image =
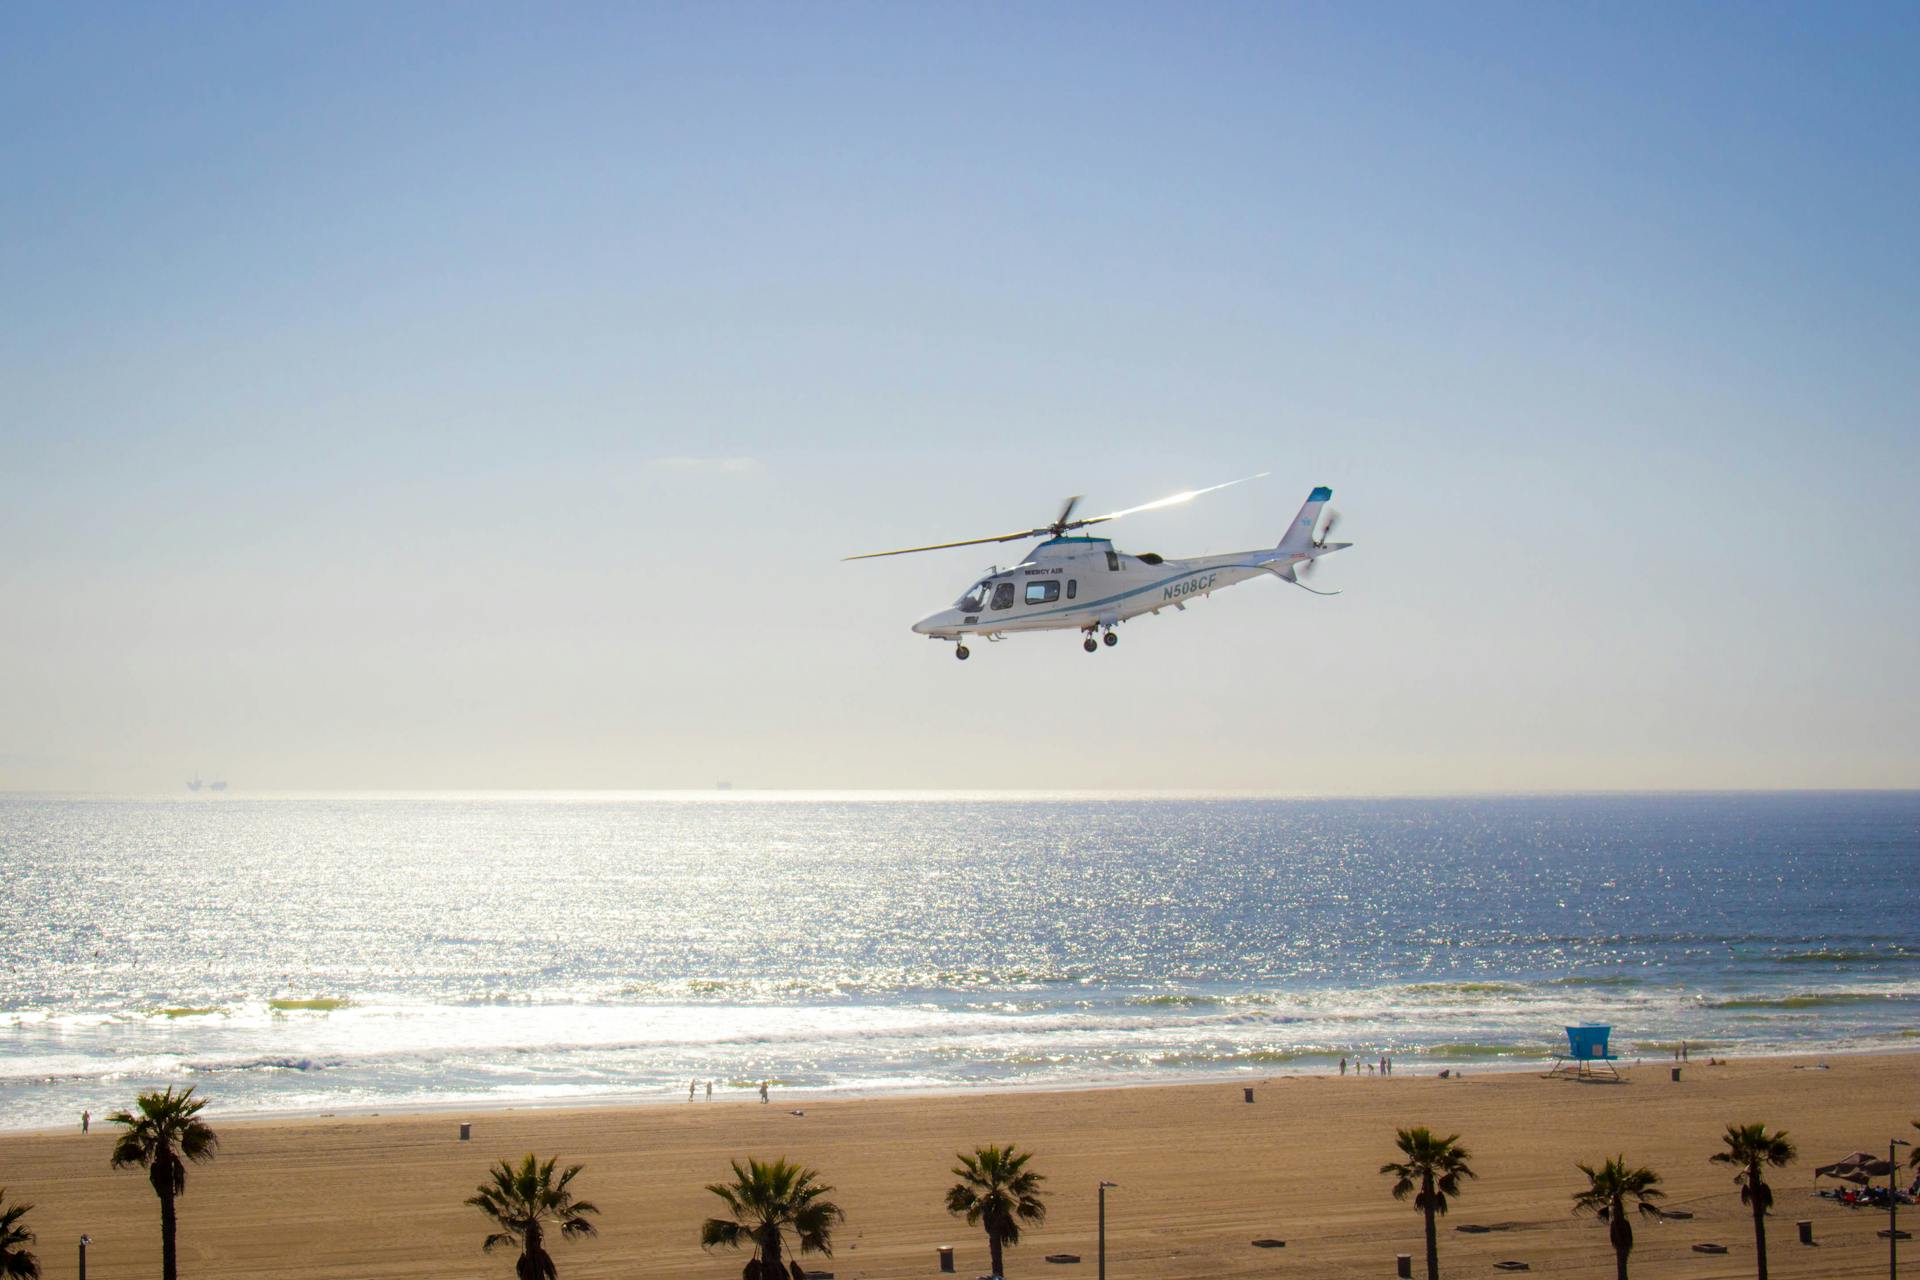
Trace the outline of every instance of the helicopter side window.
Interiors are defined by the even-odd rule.
[[[992,599],[992,608],[996,610],[1006,609],[1012,606],[1014,598],[1015,588],[1013,582],[1001,582],[995,586]]]
[[[979,613],[985,608],[991,583],[986,580],[972,586],[956,604],[955,608],[964,613]]]
[[[1060,585],[1058,581],[1037,581],[1028,583],[1025,589],[1024,598],[1027,605],[1050,603],[1058,600],[1060,596]]]
[[[1066,586],[1066,597],[1070,600],[1075,598],[1077,594],[1077,579],[1068,579]]]
[[[1112,548],[1107,548],[1106,555],[1110,571],[1117,571],[1121,568],[1119,556]]]

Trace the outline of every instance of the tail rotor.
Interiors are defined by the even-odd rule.
[[[1330,538],[1341,517],[1339,511],[1328,508],[1318,529],[1311,538],[1311,545],[1317,552],[1326,550]],[[1297,575],[1303,578],[1311,576],[1317,567],[1318,561],[1317,557],[1301,565]]]

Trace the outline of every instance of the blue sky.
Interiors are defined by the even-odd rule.
[[[13,6],[0,13],[0,597],[0,786],[167,787],[196,768],[244,786],[1213,786],[1291,791],[1920,784],[1916,478],[1920,453],[1918,9],[1868,6],[422,6]],[[1273,478],[1114,528],[1121,545],[1179,555],[1271,543],[1310,485],[1332,484],[1356,549],[1326,566],[1335,601],[1260,582],[1128,630],[1121,649],[1088,659],[1070,637],[1016,639],[962,666],[905,626],[955,596],[993,552],[842,565],[843,553],[1038,523],[1069,492],[1104,510],[1262,469]]]

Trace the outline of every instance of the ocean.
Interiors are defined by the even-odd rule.
[[[160,797],[0,795],[0,1129],[67,1124],[163,1084],[195,1085],[225,1113],[684,1099],[689,1080],[714,1081],[717,1098],[756,1088],[871,1092],[1254,1077],[1392,1054],[1399,1070],[1536,1066],[1576,1021],[1613,1024],[1615,1052],[1663,1060],[1682,1038],[1703,1055],[1920,1046],[1920,793],[1745,794],[1296,800],[1021,794],[371,794],[253,796],[231,792]]]

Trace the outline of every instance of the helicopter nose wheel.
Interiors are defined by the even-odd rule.
[[[1109,647],[1115,646],[1118,642],[1118,635],[1112,631],[1107,631],[1102,638],[1104,644]]]
[[[1083,649],[1090,654],[1098,652],[1098,645],[1094,638],[1090,636],[1083,641]]]
[[[970,651],[968,647],[963,644],[956,645],[955,654],[956,659],[963,661],[967,660],[970,656]]]

